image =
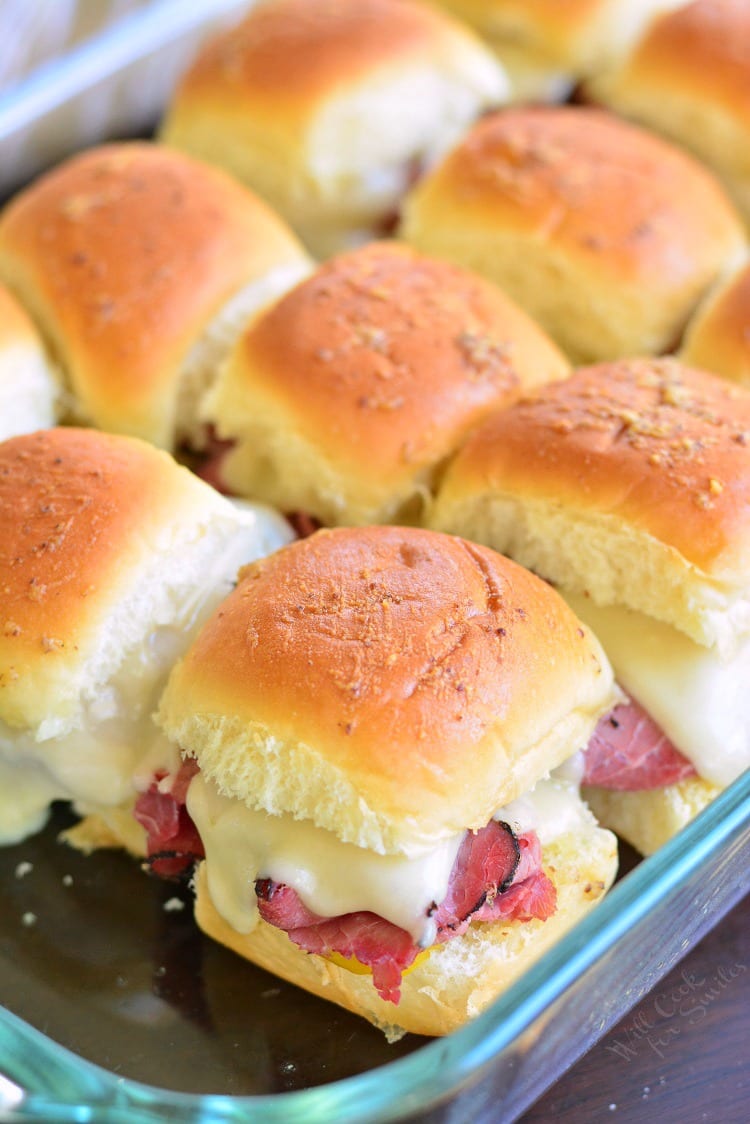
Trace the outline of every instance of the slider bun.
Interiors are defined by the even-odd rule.
[[[237,442],[222,464],[222,478],[234,493],[257,497],[284,510],[304,510],[326,523],[417,522],[443,463],[478,421],[528,387],[568,374],[567,361],[541,330],[495,287],[467,271],[425,257],[394,243],[376,243],[333,259],[255,319],[234,350],[203,410],[221,436]]]
[[[617,67],[603,72],[585,88],[588,96],[670,138],[690,150],[718,173],[748,223],[750,219],[750,8],[747,0],[696,0],[654,21]]]
[[[498,62],[470,31],[430,7],[405,0],[278,0],[255,7],[239,26],[225,32],[204,47],[178,87],[162,128],[163,140],[226,168],[268,200],[292,225],[315,254],[323,257],[374,234],[376,225],[392,215],[419,162],[447,146],[486,108],[503,102],[508,84]]]
[[[255,556],[250,548],[257,534],[251,522],[246,526],[228,501],[161,452],[138,440],[69,427],[12,438],[0,445],[0,586],[4,591],[0,643],[0,726],[32,732],[37,741],[64,736],[74,729],[88,729],[105,685],[117,674],[126,713],[136,715],[149,688],[147,666],[158,671],[171,651],[179,651],[180,638],[223,576],[227,592],[239,563]]]
[[[513,109],[480,120],[438,167],[418,184],[405,203],[401,235],[417,248],[473,269],[494,281],[531,313],[576,363],[666,351],[676,343],[695,305],[721,272],[729,269],[744,247],[743,225],[711,173],[675,147],[602,111],[578,106]]]
[[[0,220],[0,273],[32,316],[70,384],[76,418],[105,430],[128,433],[167,448],[195,428],[196,403],[221,354],[252,310],[298,280],[308,268],[308,259],[286,226],[260,201],[221,172],[174,152],[145,142],[100,147],[70,159],[23,191],[7,206]]]
[[[750,387],[750,263],[746,263],[706,298],[689,324],[681,351],[681,358],[684,362],[704,368]]]
[[[243,571],[241,583],[208,622],[171,676],[156,719],[169,738],[197,761],[223,793],[274,814],[287,813],[310,820],[348,842],[380,852],[416,854],[465,829],[483,827],[495,812],[587,743],[598,717],[614,704],[612,673],[599,645],[549,585],[487,549],[430,531],[393,527],[319,531]]]
[[[644,855],[652,854],[687,825],[721,792],[720,788],[701,778],[693,778],[672,785],[651,790],[628,792],[586,787],[583,793],[595,816]]]
[[[39,336],[29,318],[6,288],[0,286],[0,441],[15,435],[54,425],[60,388]]]
[[[563,3],[559,0],[441,0],[441,6],[469,23],[486,38],[500,58],[510,77],[514,100],[533,101],[563,99],[578,79],[610,65],[641,31],[644,25],[654,14],[674,5],[678,0],[570,0]]]
[[[206,881],[204,864],[197,871],[195,914],[199,926],[207,935],[272,973],[370,1020],[394,1040],[406,1032],[428,1035],[447,1035],[481,1012],[604,896],[617,870],[617,845],[613,834],[592,824],[588,829],[565,835],[544,846],[545,868],[557,888],[557,911],[545,921],[473,923],[465,934],[438,947],[403,978],[401,999],[398,1006],[379,998],[370,975],[356,975],[317,955],[306,954],[291,942],[286,933],[261,920],[250,935],[241,935],[225,922],[212,903]]]
[[[588,592],[597,605],[621,604],[673,625],[701,644],[730,649],[738,637],[750,631],[750,392],[715,376],[666,360],[623,360],[580,370],[566,381],[550,385],[496,415],[473,435],[447,471],[430,520],[432,526],[470,537],[501,550],[569,592]]]

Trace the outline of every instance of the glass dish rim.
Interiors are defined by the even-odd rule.
[[[750,824],[750,769],[674,838],[639,864],[609,891],[608,895],[478,1018],[452,1035],[428,1043],[407,1056],[355,1076],[301,1090],[258,1095],[188,1094],[124,1078],[73,1053],[0,1006],[0,1032],[21,1033],[24,1049],[39,1049],[61,1074],[81,1079],[83,1095],[99,1091],[94,1106],[104,1110],[129,1107],[132,1112],[167,1109],[174,1120],[199,1122],[241,1120],[281,1122],[316,1120],[356,1122],[397,1120],[408,1113],[424,1111],[461,1088],[508,1047],[627,930],[646,916],[655,903],[714,854],[733,833]],[[22,1100],[31,1112],[37,1102],[48,1109],[82,1104],[81,1100],[58,1100],[32,1089]]]

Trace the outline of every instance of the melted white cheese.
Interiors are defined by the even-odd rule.
[[[0,757],[0,845],[8,845],[16,843],[42,828],[47,819],[50,803],[59,795],[52,779],[46,770],[6,761]]]
[[[584,757],[582,752],[578,752],[548,776],[539,780],[531,790],[497,810],[493,818],[509,825],[517,835],[534,829],[543,846],[562,835],[590,828],[593,822],[592,814],[580,797],[579,786],[583,775]]]
[[[309,910],[328,918],[362,910],[373,912],[409,932],[417,944],[427,948],[434,941],[435,926],[426,915],[431,906],[445,898],[452,869],[463,835],[455,836],[423,856],[410,859],[396,855],[381,855],[340,841],[333,833],[287,815],[275,816],[251,809],[237,799],[220,795],[215,785],[198,774],[190,784],[186,804],[205,846],[207,884],[213,904],[225,921],[241,934],[253,930],[259,918],[254,887],[256,878],[269,878],[292,887]],[[595,820],[577,791],[583,769],[583,754],[578,754],[549,777],[539,781],[532,791],[498,811],[495,818],[507,822],[518,833],[534,829],[543,844],[567,832],[590,828]]]
[[[49,804],[56,799],[73,801],[80,814],[101,812],[105,809],[132,805],[136,791],[148,787],[155,771],[176,769],[179,765],[179,754],[155,726],[148,712],[141,715],[134,709],[112,710],[117,693],[113,688],[89,710],[87,726],[61,737],[38,742],[29,734],[16,732],[0,721],[0,845],[19,841],[41,828],[46,820]],[[147,696],[153,703],[153,693]]]
[[[107,809],[131,806],[136,792],[149,786],[154,771],[176,769],[180,762],[176,751],[159,732],[151,718],[169,673],[204,620],[232,588],[239,566],[281,547],[295,537],[284,517],[262,504],[241,503],[236,508],[239,516],[236,532],[220,554],[205,567],[203,587],[196,589],[185,626],[163,625],[156,628],[123,661],[116,674],[91,697],[83,700],[81,725],[71,731],[60,718],[50,714],[36,730],[17,730],[0,720],[0,844],[16,842],[39,830],[46,820],[49,803],[57,799],[72,801],[81,813],[100,813],[107,819]]]
[[[750,638],[741,644],[733,658],[722,660],[715,649],[701,646],[670,626],[637,612],[619,606],[602,608],[595,605],[587,597],[566,595],[567,600],[576,613],[598,636],[612,664],[620,684],[649,714],[681,753],[690,760],[701,777],[719,786],[727,786],[750,765]]]
[[[213,783],[198,775],[190,783],[186,805],[204,843],[208,886],[215,909],[239,933],[249,933],[259,921],[254,883],[257,878],[270,878],[293,888],[307,908],[326,918],[359,911],[371,911],[409,932],[417,943],[428,944],[434,931],[426,915],[433,902],[439,902],[445,897],[451,872],[463,835],[454,836],[423,856],[410,859],[397,855],[383,855],[340,841],[333,833],[288,815],[276,816],[251,809],[238,800],[220,795]]]

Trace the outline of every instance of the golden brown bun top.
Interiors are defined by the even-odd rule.
[[[689,368],[672,359],[636,359],[605,363],[584,369],[497,414],[477,431],[452,464],[446,484],[454,492],[476,486],[550,498],[572,510],[606,512],[635,525],[670,546],[710,576],[750,579],[750,391],[702,371]]]
[[[0,705],[6,713],[2,687],[11,686],[6,677],[23,682],[24,668],[44,658],[45,663],[74,662],[74,652],[128,583],[131,567],[163,536],[164,523],[176,511],[199,511],[203,492],[213,501],[211,491],[167,455],[138,440],[71,428],[57,428],[9,439],[0,444],[0,594],[3,609],[0,624]]]
[[[0,285],[0,349],[18,343],[31,343],[37,347],[41,346],[41,339],[28,316],[6,287]]]
[[[493,551],[438,532],[385,526],[321,531],[244,570],[240,584],[210,620],[172,676],[160,708],[160,720],[167,731],[225,791],[252,804],[309,818],[359,844],[408,847],[484,824],[496,808],[528,787],[587,740],[597,715],[611,700],[611,673],[601,649],[551,587]]]
[[[627,62],[628,79],[637,86],[639,77],[664,90],[678,90],[682,86],[693,95],[704,92],[708,102],[723,102],[731,115],[745,120],[750,128],[750,6],[746,0],[697,0],[655,20]]]
[[[727,279],[726,283],[711,295],[689,326],[682,350],[682,356],[685,362],[703,367],[723,376],[750,386],[750,262]]]
[[[429,258],[396,243],[376,243],[330,260],[258,318],[238,345],[233,364],[238,384],[280,403],[293,428],[304,434],[335,462],[353,471],[395,480],[414,473],[423,465],[433,465],[453,451],[470,426],[529,386],[566,375],[570,364],[535,323],[494,285],[463,269]],[[231,412],[221,429],[233,433]]]
[[[715,178],[699,163],[670,144],[603,111],[585,106],[516,108],[498,112],[481,119],[435,171],[414,189],[414,205],[436,221],[460,221],[462,208],[471,213],[473,225],[485,224],[488,232],[509,230],[527,235],[589,262],[600,275],[611,274],[615,281],[641,279],[656,289],[689,283],[697,266],[735,253],[744,240],[742,224]]]
[[[237,27],[229,29],[204,46],[181,83],[177,96],[181,103],[195,98],[241,99],[243,113],[249,104],[274,105],[278,123],[295,121],[313,112],[317,103],[383,67],[418,60],[422,55],[450,45],[457,35],[469,36],[469,32],[427,5],[402,0],[277,0],[256,6]]]
[[[171,445],[176,381],[182,359],[208,322],[237,290],[277,265],[300,258],[303,251],[281,220],[262,202],[223,173],[179,153],[146,142],[104,146],[72,158],[30,186],[8,205],[0,221],[0,271],[36,320],[71,377],[74,392],[83,400],[84,410],[101,428],[127,431],[163,445]]]

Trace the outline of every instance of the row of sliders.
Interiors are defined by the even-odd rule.
[[[182,154],[146,142],[109,146],[73,158],[12,199],[0,218],[0,277],[11,290],[0,301],[0,437],[69,419],[143,438],[168,449],[206,447],[211,428],[230,432],[243,416],[278,407],[268,400],[271,389],[236,376],[245,367],[267,366],[296,364],[303,390],[315,384],[331,397],[352,391],[367,353],[382,394],[363,382],[358,399],[392,409],[412,392],[399,376],[430,367],[441,347],[419,355],[445,314],[445,353],[463,349],[465,370],[453,374],[476,404],[476,365],[514,367],[518,335],[546,331],[566,357],[539,354],[526,364],[537,380],[554,379],[566,363],[664,352],[681,341],[684,357],[741,382],[750,369],[750,271],[741,223],[710,174],[675,149],[615,118],[580,106],[506,111],[486,118],[414,189],[404,205],[403,242],[363,246],[317,267],[285,224],[262,201],[223,173]],[[512,300],[540,326],[521,329],[522,314]],[[260,348],[272,325],[280,342]],[[273,386],[295,375],[284,370]]]
[[[669,359],[621,361],[580,370],[570,377],[542,387],[489,417],[466,441],[439,480],[436,501],[420,497],[419,514],[430,525],[494,547],[552,581],[602,639],[623,687],[650,716],[652,745],[639,744],[641,753],[651,753],[639,779],[626,768],[621,778],[608,776],[604,787],[638,794],[609,796],[605,815],[599,794],[595,804],[607,821],[645,853],[656,849],[750,763],[750,747],[741,686],[750,620],[745,551],[750,481],[750,407],[748,390]],[[300,527],[324,521],[335,457],[327,466],[285,496]],[[361,465],[348,511],[384,484],[385,463],[373,455]],[[182,469],[179,476],[228,518],[231,505]],[[4,550],[10,559],[24,554],[13,538],[13,496],[8,488]],[[609,734],[627,741],[640,712],[631,706]],[[57,538],[66,525],[51,506],[48,561],[55,562]],[[7,605],[5,631],[15,628],[16,610]],[[29,598],[48,581],[35,575]],[[33,475],[33,458],[27,453],[23,461]],[[50,645],[57,643],[50,623]],[[264,498],[278,503],[278,493]]]
[[[444,70],[453,34],[462,59],[467,34],[437,12],[403,0],[372,0],[372,5],[308,4],[307,17],[290,24],[286,0],[274,0],[253,10],[223,51],[217,45],[214,76],[183,121],[179,91],[161,132],[168,145],[119,145],[86,153],[43,177],[6,206],[0,222],[0,277],[32,320],[40,339],[28,385],[16,391],[18,360],[14,347],[0,370],[0,437],[61,418],[134,434],[167,448],[201,439],[202,395],[258,309],[301,280],[315,265],[297,236],[327,229],[328,246],[343,247],[394,227],[414,248],[483,274],[532,315],[574,364],[678,348],[687,327],[689,359],[733,377],[747,376],[749,311],[746,294],[732,301],[735,350],[728,356],[722,332],[691,340],[704,300],[723,302],[715,290],[729,273],[743,268],[748,249],[742,220],[706,166],[644,129],[585,105],[504,109],[471,123],[503,99],[464,89],[460,97]],[[248,67],[260,83],[278,72],[280,107],[271,111],[272,89],[257,95],[242,122],[263,122],[295,151],[272,175],[285,185],[295,182],[294,197],[309,216],[290,208],[284,195],[198,140],[232,138],[241,102],[213,88],[213,81],[246,81]],[[403,106],[433,106],[420,81],[466,109],[455,128],[445,125],[445,112],[395,156],[371,145],[381,136],[407,142]],[[285,50],[299,82],[320,82],[335,101],[292,115]],[[365,219],[347,196],[361,194],[356,179],[399,182]],[[362,169],[336,169],[331,152],[351,153],[357,146],[337,138],[343,120],[365,148]],[[393,6],[405,23],[402,38],[372,34],[378,5]],[[273,165],[266,142],[239,134],[232,149],[266,169]],[[334,236],[319,211],[325,204],[343,223]],[[305,35],[328,45],[330,60],[305,47]],[[224,124],[205,115],[217,103],[228,113]],[[210,45],[195,64],[199,75],[214,56]],[[209,159],[245,181],[244,187],[201,159]],[[344,85],[333,59],[351,61]],[[318,153],[306,130],[331,148]],[[483,73],[475,59],[461,73]],[[289,162],[305,166],[293,177]],[[743,153],[744,143],[724,146]]]
[[[575,85],[575,100],[608,107],[690,150],[719,176],[747,221],[750,217],[750,172],[744,155],[750,134],[750,17],[745,0],[447,0],[429,6],[404,0],[372,0],[351,4],[337,0],[274,0],[254,7],[239,27],[228,30],[201,51],[173,94],[160,133],[166,141],[229,170],[274,205],[318,255],[344,248],[346,237],[380,236],[407,188],[482,112],[510,102],[533,103],[565,100]]]
[[[289,529],[269,513],[240,511],[164,454],[135,439],[68,427],[12,438],[0,445],[0,578],[5,616],[0,637],[0,829],[6,843],[40,829],[50,801],[67,797],[82,818],[67,839],[78,847],[124,846],[165,877],[194,870],[197,919],[206,932],[263,966],[370,1019],[388,1034],[445,1034],[476,1014],[605,892],[617,870],[616,838],[599,826],[579,795],[583,749],[619,696],[600,644],[548,584],[487,548],[427,529],[382,527],[328,529],[289,544]]]
[[[359,1012],[387,1030],[443,1033],[478,1011],[508,980],[501,968],[468,956],[463,1000],[453,991],[467,943],[447,944],[457,934],[478,941],[489,923],[503,919],[501,962],[527,963],[505,944],[507,921],[531,956],[567,924],[578,905],[600,896],[614,872],[614,843],[578,801],[577,784],[601,821],[648,854],[668,839],[750,764],[744,683],[750,628],[746,557],[750,479],[750,392],[670,359],[606,363],[537,389],[484,422],[449,465],[428,516],[434,530],[385,526],[320,531],[241,571],[231,594],[237,562],[271,550],[291,536],[278,515],[242,512],[162,453],[131,439],[67,427],[9,440],[0,447],[3,517],[2,714],[6,841],[38,828],[50,799],[71,798],[85,818],[71,838],[84,848],[119,841],[169,875],[198,860],[198,918],[206,930],[253,959]],[[564,893],[568,832],[586,836],[569,897]],[[209,511],[224,537],[205,534]],[[511,866],[504,874],[492,865],[504,854]],[[478,542],[523,562],[527,572]]]
[[[586,0],[563,3],[558,0],[439,0],[439,6],[470,24],[499,58],[510,78],[512,101],[537,102],[565,100],[573,90],[576,100],[601,105],[654,131],[693,153],[718,175],[746,221],[750,221],[750,168],[746,156],[750,126],[750,9],[744,0]]]

